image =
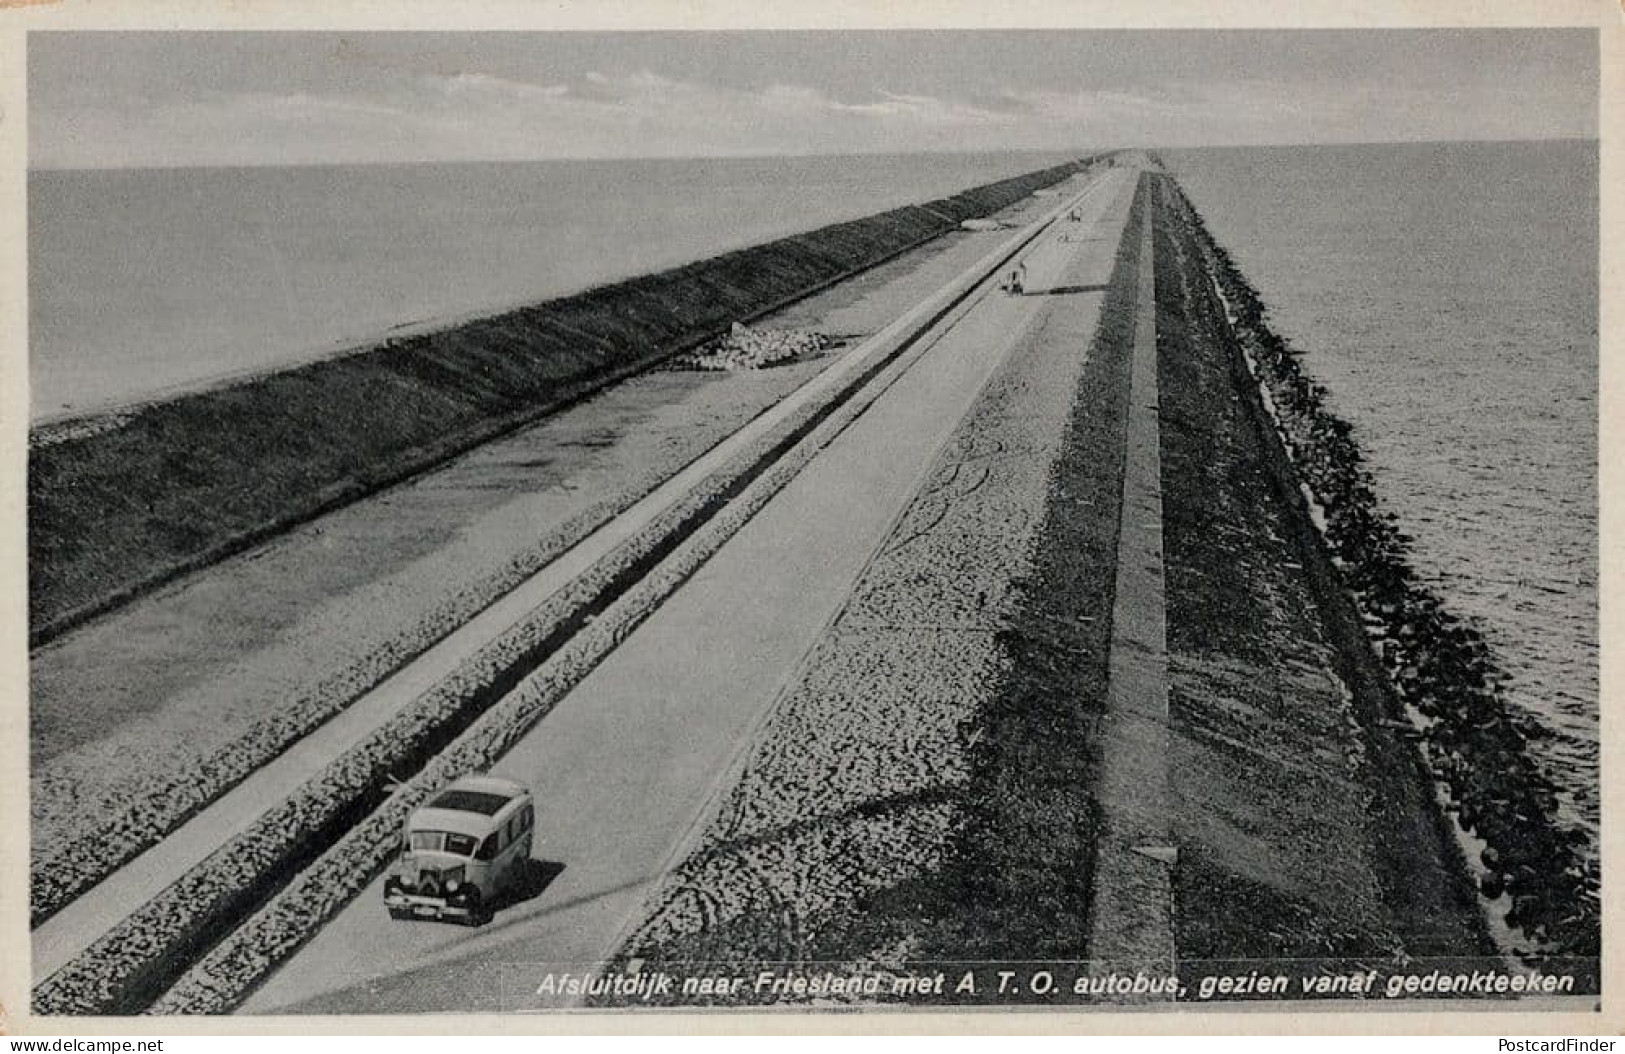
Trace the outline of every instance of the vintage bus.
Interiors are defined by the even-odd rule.
[[[384,899],[391,918],[451,919],[475,927],[488,921],[502,895],[525,880],[533,843],[534,803],[528,788],[512,780],[477,773],[457,779],[435,795],[408,818],[401,855],[385,880]]]

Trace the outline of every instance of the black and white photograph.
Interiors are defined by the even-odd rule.
[[[1603,1008],[1599,457],[1606,55],[1619,38],[1617,4],[1443,5],[1484,24],[904,24],[651,21],[521,25],[170,20],[56,25],[43,7],[6,54],[24,63],[0,123],[25,121],[15,353],[15,495],[17,608],[26,578],[26,692],[14,691],[16,884],[28,1018],[279,1017],[609,1015],[1052,1014],[1597,1012]]]

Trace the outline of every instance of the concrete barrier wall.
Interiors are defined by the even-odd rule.
[[[994,183],[926,204],[907,206],[427,334],[392,340],[354,355],[317,362],[77,423],[72,438],[31,444],[29,463],[30,642],[39,643],[175,577],[230,555],[304,520],[387,486],[721,333],[733,322],[760,315],[952,230],[963,220],[993,213],[1086,167],[1082,160]]]

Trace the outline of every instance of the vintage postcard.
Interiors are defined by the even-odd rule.
[[[901,5],[522,6],[46,4],[0,11],[8,271],[3,380],[15,668],[3,725],[11,779],[4,827],[9,1028],[203,1032],[425,1027],[464,1014],[470,1028],[785,1028],[1113,1030],[1190,1028],[1392,1030],[1617,1029],[1604,995],[1604,597],[1609,285],[1621,12],[1609,3],[1499,3],[1205,7]]]

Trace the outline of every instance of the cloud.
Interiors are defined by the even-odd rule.
[[[46,101],[35,108],[31,127],[36,167],[277,163],[856,152],[939,148],[963,130],[1006,130],[1017,118],[1012,112],[922,94],[878,91],[867,97],[845,100],[804,85],[780,83],[755,91],[678,80],[644,70],[618,75],[593,71],[572,82],[527,82],[476,72],[420,76],[378,97],[230,94],[147,107],[127,103],[54,112]]]
[[[35,167],[76,167],[542,159],[546,158],[891,152],[948,149],[1063,149],[1094,146],[1373,140],[1372,127],[1392,128],[1389,138],[1493,137],[1514,126],[1519,99],[1477,95],[1468,107],[1390,84],[1311,84],[1242,79],[1074,91],[1008,89],[972,100],[880,88],[846,99],[809,85],[785,82],[749,89],[676,79],[646,69],[620,73],[592,70],[570,80],[521,80],[475,71],[423,74],[370,94],[221,92],[194,99],[144,105],[134,98],[53,109],[51,99],[40,100],[30,112]]]
[[[422,78],[422,83],[432,93],[437,93],[447,99],[488,99],[505,102],[556,99],[568,94],[569,86],[562,84],[534,84],[516,81],[481,73],[461,72],[450,76]]]

